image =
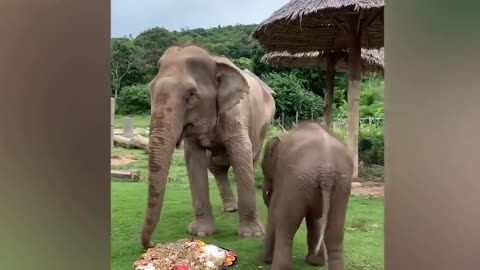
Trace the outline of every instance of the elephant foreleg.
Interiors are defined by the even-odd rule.
[[[274,215],[270,213],[271,211],[269,210],[267,227],[266,228],[266,234],[264,238],[264,245],[262,253],[261,253],[259,258],[260,262],[268,264],[271,264],[273,259],[273,255],[275,242],[275,222]]]
[[[256,210],[256,192],[254,178],[252,147],[251,141],[249,139],[248,135],[242,134],[228,140],[227,146],[228,154],[230,158],[230,162],[234,172],[237,181],[238,197],[239,226],[237,231],[240,236],[245,237],[259,237],[263,235],[263,225],[262,225]]]
[[[325,260],[323,250],[321,250],[319,254],[315,256],[314,252],[315,248],[320,237],[320,223],[319,219],[310,215],[306,217],[307,235],[308,253],[305,260],[308,264],[315,266],[322,266],[325,264]]]
[[[293,205],[290,203],[286,202],[282,205],[276,205],[275,213],[271,213],[275,216],[277,222],[275,224],[275,237],[273,261],[271,270],[289,270],[293,269],[292,254],[292,250],[293,238],[301,223],[305,213],[304,212],[300,205]]]
[[[202,147],[195,143],[185,140],[185,156],[191,192],[194,211],[194,219],[188,228],[188,233],[198,236],[205,236],[213,234],[216,230],[215,228],[209,194],[208,179],[208,161],[206,156],[206,152]]]
[[[222,201],[223,207],[223,211],[228,212],[234,212],[238,209],[236,200],[231,188],[228,178],[228,172],[229,166],[216,165],[211,161],[209,169],[214,176]]]

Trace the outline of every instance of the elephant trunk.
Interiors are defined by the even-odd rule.
[[[142,244],[145,249],[152,247],[151,241],[151,237],[158,223],[161,212],[167,180],[169,170],[175,147],[181,138],[183,127],[182,123],[180,123],[182,118],[178,112],[169,107],[165,108],[152,108],[149,141],[149,155],[148,198],[148,203],[143,231],[141,237]]]

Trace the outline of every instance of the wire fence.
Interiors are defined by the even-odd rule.
[[[303,119],[299,118],[298,111],[295,116],[287,117],[283,114],[274,121],[282,127],[288,129],[294,127],[303,120],[307,120],[314,121],[321,123],[323,122],[323,118],[319,118],[315,119],[312,116],[311,119]],[[367,117],[359,119],[359,123],[360,127],[366,127],[370,126],[375,127],[383,127],[384,118]],[[346,128],[347,124],[347,119],[338,119],[332,119],[331,127],[336,128]]]

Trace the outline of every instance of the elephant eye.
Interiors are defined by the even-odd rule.
[[[198,98],[197,91],[195,88],[193,88],[189,90],[187,96],[186,94],[185,100],[188,105],[193,105]]]

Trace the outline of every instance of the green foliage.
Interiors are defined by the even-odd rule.
[[[144,63],[144,77],[142,81],[137,83],[145,83],[155,76],[158,70],[157,63],[160,57],[167,48],[180,42],[178,36],[164,28],[156,27],[151,29],[150,29],[143,32],[136,37],[134,41],[135,46],[141,51],[142,56]]]
[[[282,114],[287,118],[295,117],[297,110],[299,114],[299,120],[311,119],[313,114],[313,119],[317,119],[322,116],[323,101],[321,97],[314,94],[306,90],[303,85],[304,81],[296,76],[292,73],[270,73],[262,76],[262,80],[272,88],[276,93],[275,99],[276,109],[276,117],[278,118],[282,116]]]
[[[359,159],[363,161],[364,163],[369,164],[384,165],[384,133],[382,127],[369,126],[365,127],[361,127],[359,137]]]
[[[385,177],[384,176],[384,167],[380,165],[371,164],[367,164],[360,168],[359,169],[359,175],[361,179],[365,179],[369,181],[379,182],[383,182]]]
[[[382,79],[377,77],[372,77],[362,82],[361,89],[361,94],[359,110],[360,112],[360,118],[374,117],[375,118],[383,118],[384,114],[384,96],[383,98],[384,83]],[[347,88],[341,88],[340,86],[336,85],[334,93],[333,118],[336,119],[346,119],[347,117],[348,104],[347,103]]]
[[[359,159],[364,162],[365,165],[384,165],[384,132],[382,127],[374,126],[361,126],[359,133]],[[346,143],[347,137],[347,133],[345,128],[334,127],[333,130],[334,134],[344,143]]]
[[[340,119],[338,120],[347,119],[348,106],[346,98],[346,89],[335,87],[334,92],[334,98],[332,112],[332,116],[333,120]]]
[[[367,80],[367,81],[362,83],[362,87],[360,103],[360,113],[361,117],[370,117],[383,118],[384,112],[384,99],[383,92],[384,88],[383,81],[378,78],[374,77]]]
[[[134,45],[133,40],[126,38],[118,38],[116,39],[112,39],[111,46],[111,61],[112,95],[115,96],[115,90],[120,91],[122,87],[134,84],[137,82],[142,80],[143,73],[142,66],[142,60],[139,49]]]
[[[145,85],[135,85],[131,86],[124,87],[118,96],[116,108],[117,108],[117,113],[124,115],[147,114],[150,113],[150,96],[148,87]]]
[[[242,57],[238,59],[234,59],[233,62],[236,65],[242,70],[246,68],[247,69],[251,71],[252,71],[253,63],[254,62],[250,59],[245,57]]]
[[[233,26],[217,27],[209,29],[204,29],[202,28],[190,30],[185,30],[178,32],[173,32],[178,38],[181,43],[187,45],[192,44],[200,46],[204,48],[211,53],[224,56],[232,59],[236,59],[244,57],[247,58],[251,58],[253,51],[253,43],[250,37],[256,25],[237,25]]]

